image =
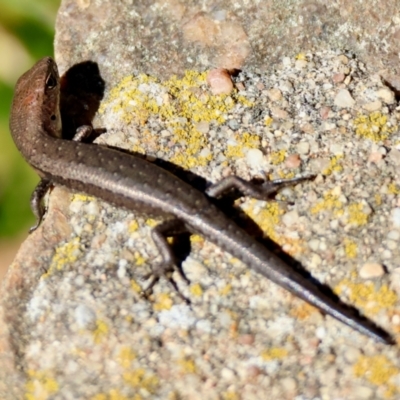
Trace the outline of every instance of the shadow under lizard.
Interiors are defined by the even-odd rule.
[[[80,142],[92,129],[88,127],[80,128],[72,141],[62,139],[62,130],[59,106],[60,90],[60,78],[56,64],[51,58],[47,57],[38,62],[17,81],[10,119],[10,128],[15,144],[26,160],[37,172],[42,179],[32,196],[31,206],[38,220],[36,227],[40,224],[44,211],[40,201],[51,184],[59,185],[100,198],[114,205],[132,210],[143,209],[172,217],[152,230],[152,237],[164,261],[153,272],[153,283],[161,276],[169,274],[175,267],[175,259],[165,238],[185,232],[198,233],[231,254],[249,267],[322,311],[360,332],[386,344],[393,344],[394,340],[388,333],[323,293],[312,283],[240,228],[216,207],[212,199],[232,187],[239,189],[243,194],[264,200],[284,186],[297,183],[305,178],[266,182],[261,185],[255,185],[235,176],[231,176],[211,186],[203,193],[167,171],[145,160],[117,150],[94,144]]]

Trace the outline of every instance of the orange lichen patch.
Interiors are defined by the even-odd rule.
[[[336,286],[335,291],[338,295],[345,293],[353,304],[360,308],[364,309],[366,313],[373,314],[377,313],[382,310],[393,307],[398,302],[398,295],[386,285],[382,285],[378,290],[372,282],[362,283],[351,282],[349,279],[345,279]]]
[[[155,311],[168,310],[170,310],[173,304],[173,302],[169,294],[167,293],[161,293],[157,295],[155,303],[153,305]]]
[[[309,316],[318,311],[316,308],[304,302],[302,302],[302,304],[298,306],[291,309],[290,311],[290,315],[297,319],[302,320],[306,320]]]
[[[53,395],[59,391],[59,385],[52,375],[51,371],[43,371],[27,370],[28,377],[27,381],[25,385],[25,400],[45,400],[53,397]]]
[[[370,139],[376,142],[382,141],[388,138],[393,132],[397,131],[397,126],[393,126],[388,120],[387,115],[382,114],[379,110],[368,115],[360,115],[354,119],[353,124],[356,134],[365,138]]]
[[[264,350],[261,354],[262,359],[266,361],[283,359],[287,357],[289,353],[289,351],[284,348],[275,347]]]

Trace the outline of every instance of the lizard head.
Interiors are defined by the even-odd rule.
[[[60,80],[58,70],[56,64],[52,58],[46,57],[37,62],[34,66],[19,78],[16,85],[10,119],[10,126],[13,137],[18,147],[20,143],[23,139],[27,141],[31,140],[34,141],[35,137],[28,137],[31,135],[46,133],[54,137],[61,137],[61,119],[59,110]]]

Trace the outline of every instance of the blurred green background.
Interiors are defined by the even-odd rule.
[[[23,160],[15,148],[9,133],[8,120],[14,85],[19,76],[33,65],[35,61],[46,55],[53,55],[53,46],[55,17],[61,0],[0,0],[0,124],[0,254],[3,256],[8,249],[12,248],[16,240],[27,236],[27,229],[33,224],[34,220],[29,204],[30,195],[38,179],[36,175]],[[3,263],[5,257],[0,257]]]

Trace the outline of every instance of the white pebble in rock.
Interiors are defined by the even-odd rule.
[[[367,263],[362,266],[362,267],[359,272],[359,276],[364,279],[378,278],[384,275],[385,271],[383,266],[381,264],[377,263]]]
[[[290,227],[296,224],[299,220],[299,216],[297,211],[295,210],[291,211],[290,211],[283,215],[282,220],[283,223],[288,227]]]
[[[86,305],[82,304],[78,305],[75,309],[75,318],[78,325],[81,329],[94,329],[96,325],[96,313],[93,311],[94,310]]]
[[[394,241],[398,241],[400,238],[400,232],[397,231],[397,230],[393,230],[388,233],[387,238]]]
[[[307,142],[299,142],[296,147],[299,154],[304,155],[308,154],[310,150],[310,144]]]
[[[249,165],[253,168],[257,169],[261,168],[263,160],[263,154],[261,150],[257,149],[249,149],[246,155],[246,159]]]
[[[397,208],[393,209],[391,217],[392,219],[393,226],[396,228],[400,228],[400,208]]]
[[[379,100],[375,100],[375,101],[364,104],[363,107],[366,111],[372,112],[380,110],[382,107],[382,102]]]
[[[353,388],[352,393],[354,397],[352,397],[361,400],[365,400],[372,399],[374,394],[372,389],[368,387],[364,386],[357,386]]]
[[[204,134],[208,133],[210,126],[209,122],[203,121],[202,121],[195,124],[195,129],[200,133]]]
[[[334,103],[337,107],[346,108],[353,107],[355,103],[355,101],[352,97],[350,93],[347,89],[342,89],[340,90],[339,90],[335,97],[334,102]]]
[[[393,92],[388,88],[380,88],[376,93],[377,97],[387,104],[391,104],[395,102],[395,97]]]
[[[293,395],[296,393],[297,389],[297,383],[295,379],[288,377],[281,379],[280,383],[283,390],[287,393],[289,393]]]

